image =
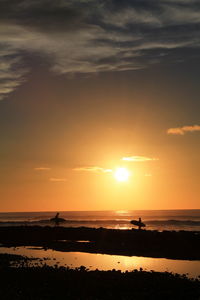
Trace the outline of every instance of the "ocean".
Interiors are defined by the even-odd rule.
[[[65,227],[90,227],[97,228],[101,227],[113,229],[129,229],[133,228],[130,221],[134,219],[142,218],[142,222],[146,223],[146,229],[162,231],[165,230],[173,230],[177,231],[181,230],[194,231],[200,231],[200,209],[196,209],[192,210],[129,210],[107,211],[61,211],[59,216],[67,220],[61,225]],[[50,218],[54,217],[57,212],[12,212],[10,213],[0,213],[0,226],[18,226],[22,225],[27,226],[55,226],[50,220]]]

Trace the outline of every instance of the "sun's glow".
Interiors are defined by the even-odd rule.
[[[123,182],[128,180],[130,175],[129,171],[125,168],[117,168],[114,174],[115,179],[120,182]]]

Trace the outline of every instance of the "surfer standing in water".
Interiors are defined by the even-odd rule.
[[[54,219],[56,225],[59,225],[59,213],[57,213]]]
[[[58,214],[57,212],[55,217],[50,219],[50,221],[55,223],[55,225],[59,226],[59,224],[65,222],[66,220],[62,218],[59,217],[59,212]]]

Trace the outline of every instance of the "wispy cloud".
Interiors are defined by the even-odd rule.
[[[131,156],[127,157],[123,157],[122,159],[123,161],[138,162],[154,161],[159,160],[158,158],[154,158],[143,156]]]
[[[186,126],[180,127],[170,128],[167,130],[167,134],[178,135],[183,135],[188,132],[193,132],[200,131],[200,125],[194,125],[190,126]]]
[[[96,173],[100,172],[107,173],[114,172],[110,169],[106,169],[101,167],[95,166],[90,166],[92,167],[88,166],[90,167],[80,167],[72,169],[75,171],[83,172],[87,171],[85,172],[98,172]]]
[[[53,177],[48,179],[50,180],[48,181],[55,182],[65,182],[68,180],[65,178],[59,178]]]
[[[40,167],[35,167],[34,170],[37,171],[48,171],[52,169],[48,167],[44,167],[42,166]]]
[[[27,70],[19,65],[21,65],[21,58],[13,51],[9,49],[6,49],[2,47],[3,49],[0,50],[0,100],[4,99],[5,98],[19,86],[24,80],[24,79],[25,74],[26,76]]]

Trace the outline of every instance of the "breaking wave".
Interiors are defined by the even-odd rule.
[[[106,227],[110,226],[114,228],[117,225],[124,225],[131,226],[130,223],[131,219],[66,219],[64,223],[62,223],[62,225],[67,226],[88,226],[88,225],[96,227],[99,226]],[[167,227],[167,226],[171,227],[176,226],[174,227],[179,227],[181,228],[182,226],[187,227],[185,226],[192,227],[200,227],[200,220],[179,220],[175,219],[163,220],[145,220],[144,218],[143,222],[148,226],[146,227]],[[0,226],[19,226],[23,225],[36,226],[46,226],[51,225],[54,223],[48,219],[43,219],[41,220],[29,220],[7,221],[0,221]]]

